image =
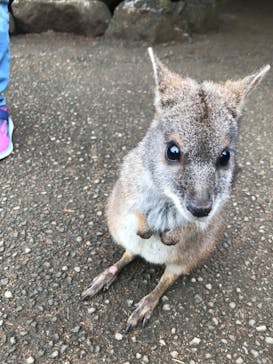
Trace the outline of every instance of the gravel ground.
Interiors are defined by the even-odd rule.
[[[147,55],[146,44],[126,44],[50,33],[41,35],[16,36],[11,41],[12,64],[11,81],[8,98],[16,129],[14,136],[15,148],[13,155],[1,162],[0,219],[0,363],[47,363],[182,363],[186,364],[241,363],[270,364],[273,360],[273,236],[272,231],[273,139],[272,116],[273,72],[249,99],[241,126],[239,161],[241,168],[236,187],[227,209],[227,228],[217,250],[206,264],[180,280],[169,290],[145,330],[138,327],[125,336],[122,331],[135,303],[153,288],[162,273],[162,267],[150,265],[141,260],[131,264],[108,291],[87,302],[81,302],[80,294],[94,276],[120,256],[122,250],[112,243],[105,223],[104,210],[105,202],[117,175],[118,167],[124,155],[143,135],[153,115],[153,88],[152,69]],[[272,61],[273,49],[272,12],[267,9],[260,9],[235,11],[227,15],[219,32],[196,37],[189,43],[156,46],[160,58],[173,69],[200,79],[209,78],[216,80],[244,76],[264,64]]]

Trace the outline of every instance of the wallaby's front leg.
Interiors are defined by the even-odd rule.
[[[137,219],[137,235],[144,239],[149,239],[153,234],[153,232],[149,226],[145,214],[140,211],[136,209],[135,211],[134,209],[134,213]]]
[[[114,281],[123,267],[127,265],[129,263],[136,258],[136,255],[132,253],[128,250],[126,250],[122,256],[121,259],[94,278],[89,287],[84,291],[83,290],[82,297],[83,299],[87,297],[92,297],[96,294],[103,289],[107,290]]]
[[[131,328],[136,326],[139,321],[143,321],[142,325],[144,326],[150,318],[161,297],[164,293],[176,280],[181,274],[169,272],[167,267],[161,278],[158,284],[151,293],[141,299],[136,308],[129,318],[127,322],[126,332],[128,332]]]

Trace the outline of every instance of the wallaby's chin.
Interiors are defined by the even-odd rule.
[[[205,230],[209,223],[209,222],[214,215],[220,210],[223,204],[228,197],[228,195],[224,196],[221,196],[221,200],[216,198],[214,202],[213,203],[212,208],[208,215],[206,216],[194,216],[186,207],[184,202],[174,193],[168,189],[165,189],[164,192],[167,197],[171,199],[179,212],[187,222],[195,224],[199,229],[204,230]]]
[[[199,222],[197,223],[205,224],[208,220],[208,216],[204,217],[197,217],[193,215],[190,211],[188,211],[185,205],[177,195],[170,190],[166,188],[164,191],[165,195],[172,200],[172,201],[179,212],[187,222],[194,223]]]

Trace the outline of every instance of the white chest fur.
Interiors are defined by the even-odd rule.
[[[165,264],[169,260],[171,252],[175,250],[175,246],[168,246],[163,244],[158,237],[154,235],[149,239],[143,239],[139,237],[136,233],[137,222],[136,217],[132,212],[123,217],[122,221],[122,225],[116,232],[114,238],[118,244],[122,245],[126,249],[142,257],[146,260],[151,263],[158,264]]]

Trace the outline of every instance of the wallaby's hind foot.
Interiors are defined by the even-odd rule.
[[[136,308],[127,321],[127,325],[125,331],[128,332],[131,328],[135,327],[138,323],[142,321],[143,328],[149,320],[152,314],[160,299],[164,293],[176,280],[181,274],[176,274],[170,273],[165,271],[160,280],[158,284],[151,293],[141,299]]]
[[[135,259],[136,255],[132,254],[130,251],[126,250],[122,256],[121,259],[94,278],[90,285],[87,289],[82,292],[82,298],[85,299],[88,297],[90,298],[92,297],[102,290],[108,290],[112,283],[114,282],[122,268]]]

